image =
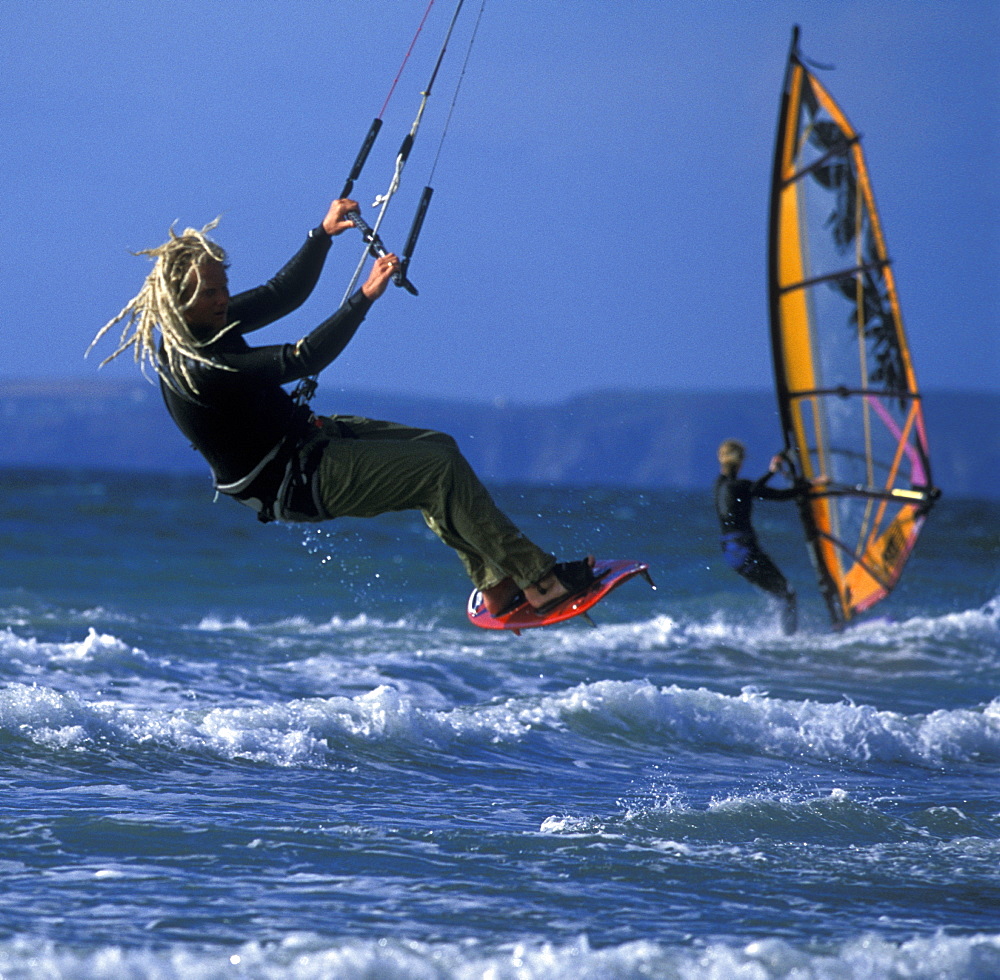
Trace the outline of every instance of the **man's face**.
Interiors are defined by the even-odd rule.
[[[227,272],[224,265],[217,260],[207,259],[199,263],[197,273],[192,269],[191,276],[192,285],[197,281],[197,291],[184,310],[184,317],[187,324],[196,331],[214,333],[225,327],[227,323],[229,296]]]

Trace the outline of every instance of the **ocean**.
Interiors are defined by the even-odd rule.
[[[469,586],[454,555],[431,536],[416,513],[302,526],[263,526],[231,500],[213,501],[207,478],[5,470],[0,485],[0,884],[0,978],[381,978],[487,980],[975,978],[1000,977],[1000,504],[942,497],[895,594],[841,635],[829,631],[792,505],[762,502],[754,509],[761,540],[800,592],[801,631],[784,637],[773,605],[723,565],[710,493],[494,486],[495,498],[534,540],[560,555],[647,559],[657,588],[633,579],[594,609],[595,628],[580,621],[516,636],[475,629],[464,617]]]

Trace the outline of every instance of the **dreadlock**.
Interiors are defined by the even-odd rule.
[[[141,250],[132,254],[150,256],[156,262],[140,291],[117,315],[100,329],[86,351],[86,357],[108,330],[121,321],[125,321],[116,350],[101,362],[103,366],[131,348],[144,373],[147,362],[173,388],[182,383],[192,395],[197,393],[189,361],[212,364],[199,350],[213,343],[235,324],[229,324],[211,338],[197,337],[185,321],[184,312],[197,295],[201,280],[201,263],[208,259],[226,264],[226,254],[223,248],[206,236],[218,223],[218,217],[200,229],[186,228],[180,236],[170,227],[168,241],[157,247]],[[157,348],[156,329],[162,338],[162,354]]]

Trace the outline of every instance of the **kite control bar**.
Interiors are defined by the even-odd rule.
[[[382,124],[381,118],[375,118],[359,151],[340,195],[341,199],[346,198],[351,194],[355,182],[359,177]],[[345,218],[352,220],[361,233],[371,255],[377,258],[389,254],[377,232],[367,223],[358,210],[352,210],[346,214]],[[417,290],[406,277],[406,262],[393,274],[392,279],[395,285],[405,288],[413,295],[418,295]],[[407,256],[413,247],[408,242]]]
[[[375,257],[383,257],[389,253],[379,236],[360,214],[356,209],[345,214],[346,219],[352,220],[361,233],[364,241],[368,245],[370,253]],[[408,279],[405,274],[405,267],[393,272],[392,279],[395,285],[404,288],[414,296],[418,295],[417,289]]]

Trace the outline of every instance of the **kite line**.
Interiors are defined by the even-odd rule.
[[[416,115],[397,153],[393,174],[386,192],[376,196],[373,206],[380,209],[374,224],[370,226],[357,209],[345,215],[361,233],[366,247],[341,302],[346,302],[352,293],[369,256],[380,257],[389,253],[378,233],[391,200],[399,188],[403,171],[419,130],[425,110],[443,61],[464,1],[458,0],[427,85],[422,92]],[[393,283],[414,295],[419,293],[406,276],[433,192],[430,185],[451,120],[485,6],[483,0],[474,30],[470,39],[462,69],[433,163],[429,180],[422,193],[401,257],[400,265],[392,277]],[[378,115],[371,124],[341,192],[341,199],[349,196],[359,178],[381,128],[384,114],[435,1],[429,0],[424,13]],[[297,400],[305,404],[314,396],[318,379],[314,376],[301,380],[294,393]]]

